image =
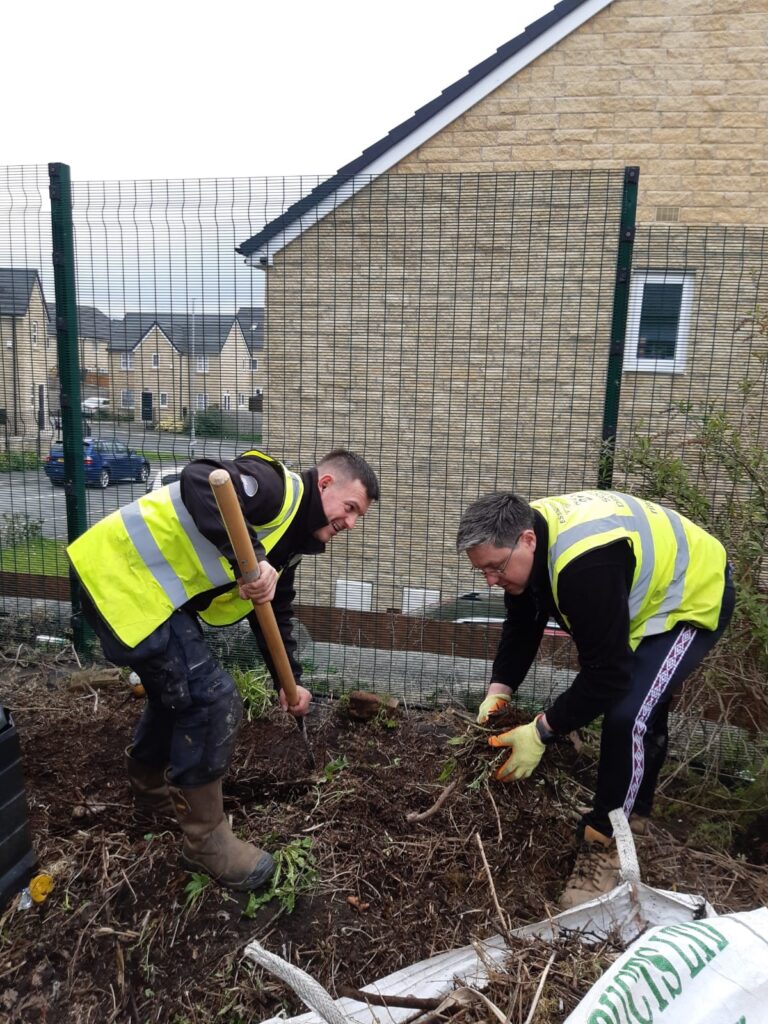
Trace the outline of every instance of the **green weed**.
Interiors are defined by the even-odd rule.
[[[190,880],[184,888],[185,898],[185,907],[190,910],[199,900],[205,890],[211,882],[210,877],[205,874],[194,872],[190,872]]]
[[[257,911],[273,899],[277,899],[281,909],[289,914],[293,912],[298,895],[313,890],[317,880],[316,860],[312,851],[312,839],[307,837],[292,841],[274,854],[276,865],[275,871],[266,890],[260,893],[251,893],[243,913],[245,917],[254,917]]]
[[[245,718],[249,722],[265,716],[275,701],[274,689],[268,671],[263,667],[256,669],[244,669],[237,666],[232,666],[231,673],[243,702]]]
[[[322,782],[327,783],[332,782],[344,769],[348,767],[348,760],[344,754],[324,764],[322,771],[323,778]]]

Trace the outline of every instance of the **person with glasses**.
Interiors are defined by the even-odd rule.
[[[572,873],[559,903],[565,910],[609,892],[618,882],[618,861],[608,812],[622,807],[635,833],[647,832],[656,783],[668,748],[668,716],[671,699],[721,636],[733,612],[735,593],[724,546],[712,535],[672,509],[619,492],[593,490],[527,501],[513,492],[494,492],[469,505],[459,523],[457,547],[490,584],[503,588],[506,615],[487,693],[477,715],[478,724],[492,724],[494,716],[504,711],[532,665],[548,621],[553,618],[574,638],[580,667],[570,686],[529,723],[489,737],[489,745],[511,751],[495,775],[503,783],[528,778],[537,766],[549,744],[603,715],[594,804],[583,816],[577,830],[578,850]]]

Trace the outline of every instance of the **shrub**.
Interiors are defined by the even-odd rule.
[[[753,716],[753,724],[765,725],[768,708],[768,602],[766,598],[768,521],[768,457],[763,436],[768,373],[768,311],[759,309],[741,324],[752,332],[753,348],[748,370],[737,386],[741,401],[738,408],[719,407],[712,403],[675,402],[665,428],[652,434],[634,434],[625,449],[617,453],[617,466],[628,474],[628,488],[639,496],[670,505],[718,537],[724,544],[733,567],[737,593],[736,609],[724,643],[718,645],[708,659],[704,682],[712,685],[711,698],[722,706],[721,680],[729,675],[739,677],[739,695]]]
[[[235,413],[222,410],[217,406],[212,406],[205,410],[195,412],[194,416],[195,434],[200,437],[213,437],[225,439],[238,440],[244,443],[261,443],[261,434],[243,433]],[[183,428],[185,433],[191,433],[191,417],[189,413],[185,418]]]
[[[2,514],[2,524],[0,528],[0,538],[4,547],[9,548],[27,544],[37,541],[42,537],[42,519],[33,519],[23,513]]]
[[[40,456],[36,452],[28,451],[12,451],[0,453],[0,471],[8,472],[13,471],[21,471],[40,468],[41,462]]]

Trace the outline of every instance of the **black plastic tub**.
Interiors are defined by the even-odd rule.
[[[19,738],[11,714],[7,709],[0,707],[0,910],[6,905],[10,898],[26,886],[33,873],[37,863],[37,858],[32,848],[27,804],[21,767]]]

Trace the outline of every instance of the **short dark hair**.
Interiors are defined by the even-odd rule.
[[[469,506],[462,515],[457,534],[456,546],[459,553],[482,544],[489,544],[495,547],[515,547],[523,531],[534,527],[534,511],[527,501],[513,492],[494,492],[480,498]]]
[[[363,486],[370,501],[378,501],[380,493],[377,475],[369,463],[358,454],[338,447],[325,455],[317,464],[318,471],[327,466],[331,466],[350,480],[358,480]]]

